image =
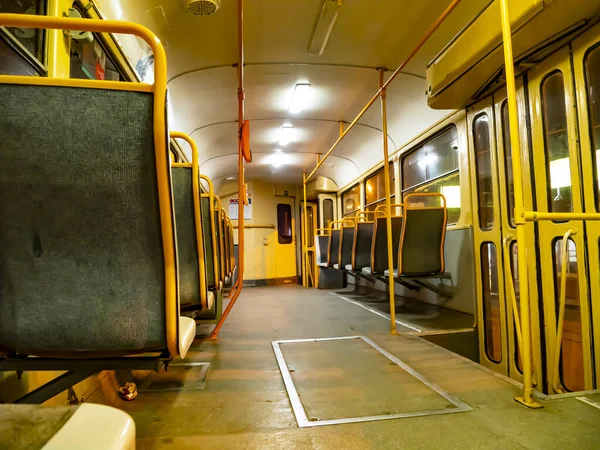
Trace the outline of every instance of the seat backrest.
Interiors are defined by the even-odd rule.
[[[0,118],[0,296],[0,347],[28,354],[80,355],[87,354],[128,354],[166,348],[165,271],[154,142],[153,94],[149,92],[35,85],[0,84],[2,111]]]
[[[224,252],[223,257],[225,268],[225,272],[228,277],[231,275],[230,261],[229,254],[229,243],[230,245],[229,236],[229,228],[227,224],[227,218],[224,212],[223,212],[221,220],[222,223],[223,235]]]
[[[211,218],[211,206],[209,194],[204,194],[201,199],[202,224],[203,230],[206,257],[206,267],[207,285],[208,289],[214,290],[218,287],[218,283],[216,270],[218,266],[218,259],[215,223]]]
[[[399,272],[401,276],[419,276],[437,274],[444,272],[444,244],[446,228],[446,213],[445,208],[405,208],[403,230],[398,253],[399,262]]]
[[[376,217],[375,223],[374,237],[371,252],[371,271],[375,274],[382,274],[389,269],[387,251],[387,219],[384,217]],[[391,218],[392,228],[392,243],[394,268],[397,268],[397,259],[398,249],[402,227],[403,218],[397,216]]]
[[[339,259],[340,229],[332,229],[330,234],[330,238],[328,244],[328,253],[327,266],[332,267],[336,264],[338,264]]]
[[[371,252],[374,236],[374,222],[357,222],[356,227],[352,251],[352,269],[356,271],[366,267],[370,267],[371,261]]]
[[[339,256],[339,264],[340,270],[344,270],[345,266],[352,263],[352,254],[354,239],[355,229],[354,227],[344,226],[341,231],[340,245]]]
[[[178,261],[180,284],[180,304],[182,308],[186,308],[201,304],[200,291],[198,246],[196,240],[196,227],[192,181],[192,169],[185,167],[172,167],[172,174],[178,253]]]
[[[327,264],[328,260],[329,236],[325,235],[316,235],[315,240],[317,259],[317,264]]]
[[[219,281],[224,282],[226,277],[225,258],[223,238],[222,216],[223,212],[220,206],[220,199],[217,197],[215,197],[215,228],[217,239],[217,250],[219,269]]]

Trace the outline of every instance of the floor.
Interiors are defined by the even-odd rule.
[[[115,386],[106,383],[88,401],[109,404],[127,411],[135,420],[139,449],[427,449],[579,449],[600,448],[600,410],[574,398],[547,401],[542,410],[530,411],[512,400],[520,392],[515,386],[416,336],[387,334],[388,322],[382,317],[325,291],[306,290],[298,286],[274,286],[245,289],[216,342],[196,339],[186,359],[211,362],[205,389],[185,392],[141,393],[133,402],[123,402],[114,393]],[[351,336],[364,335],[472,408],[469,412],[305,428],[298,427],[272,347],[271,341]],[[335,344],[314,352],[306,347],[282,347],[289,366],[300,373],[293,376],[309,415],[361,414],[385,414],[408,408],[413,411],[445,407],[434,392],[417,385],[411,377],[397,378],[371,353],[360,354],[364,349],[347,350]],[[359,383],[345,377],[350,371],[367,378],[366,383]],[[398,326],[398,332],[411,332],[408,328]]]

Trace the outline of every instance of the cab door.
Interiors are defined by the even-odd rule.
[[[572,57],[577,97],[577,105],[580,141],[580,149],[585,213],[600,213],[600,25],[597,25],[572,43]],[[595,346],[595,377],[596,387],[600,386],[600,246],[600,221],[588,221],[585,225],[588,249],[588,273],[591,295],[591,307],[593,335]]]
[[[514,180],[512,168],[513,155],[510,137],[507,96],[505,88],[493,94],[495,121],[499,195],[501,237],[503,260],[506,313],[507,367],[509,377],[521,381],[523,377],[519,346],[515,322],[515,313],[520,318],[520,285],[518,275],[517,244],[516,238],[515,213]],[[532,342],[533,373],[534,386],[542,378],[541,361],[540,323],[539,319],[537,273],[537,254],[534,250],[536,241],[534,223],[527,223],[526,228],[528,247],[532,249],[528,254],[529,275],[528,282],[531,305],[530,314],[532,329]],[[523,78],[517,78],[517,96],[520,146],[523,171],[523,180],[524,205],[527,210],[534,210],[530,172],[530,155],[527,122],[527,105]],[[516,312],[512,300],[511,292],[515,293]]]
[[[586,232],[582,221],[541,221],[537,224],[539,240],[539,267],[542,289],[546,348],[545,352],[549,392],[576,391],[592,388],[590,316],[587,267]],[[537,211],[544,212],[583,212],[583,207],[580,151],[577,124],[576,100],[573,89],[574,83],[569,47],[565,47],[534,68],[529,74],[529,84],[533,162]],[[553,387],[552,382],[556,360],[558,309],[563,254],[562,250],[563,238],[569,230],[573,233],[567,242],[566,287],[566,307],[559,359],[559,386]],[[597,270],[594,278],[599,278]]]
[[[296,262],[295,205],[294,207],[295,199],[290,197],[275,197],[276,201],[276,275],[277,279],[282,279],[296,277],[297,273]]]
[[[478,327],[480,358],[480,364],[508,376],[507,351],[507,332],[503,261],[502,256],[502,229],[498,169],[498,157],[496,147],[496,137],[493,98],[489,97],[467,110],[468,131],[471,163],[472,193],[474,241],[476,274]]]

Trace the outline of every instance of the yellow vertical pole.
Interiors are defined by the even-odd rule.
[[[308,288],[308,267],[309,265],[307,248],[308,246],[308,231],[307,227],[308,222],[307,217],[307,211],[306,176],[306,172],[303,172],[303,196],[304,200],[303,213],[303,219],[302,226],[303,230],[302,235],[302,250],[303,272],[303,286]]]
[[[396,334],[395,303],[395,284],[393,260],[392,230],[391,209],[391,202],[390,181],[388,165],[389,161],[387,119],[387,90],[383,88],[384,74],[384,70],[379,70],[379,81],[381,104],[383,141],[383,151],[385,191],[386,201],[386,221],[388,262],[389,276],[389,292],[390,314],[390,334]],[[344,126],[340,122],[340,127]]]
[[[532,409],[541,407],[534,399],[533,395],[532,374],[532,355],[531,332],[530,305],[528,281],[528,266],[526,248],[525,212],[522,180],[521,151],[519,135],[518,116],[514,67],[514,59],[512,47],[512,37],[508,5],[508,0],[500,0],[502,30],[505,64],[510,132],[510,139],[513,157],[512,158],[514,186],[515,210],[515,222],[517,230],[518,270],[519,274],[522,347],[521,351],[523,374],[523,396],[515,398],[516,401]]]

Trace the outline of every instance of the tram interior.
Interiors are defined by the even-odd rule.
[[[600,0],[175,0],[0,0],[0,449],[135,449],[210,448],[303,449],[472,448],[597,449],[600,419]]]

